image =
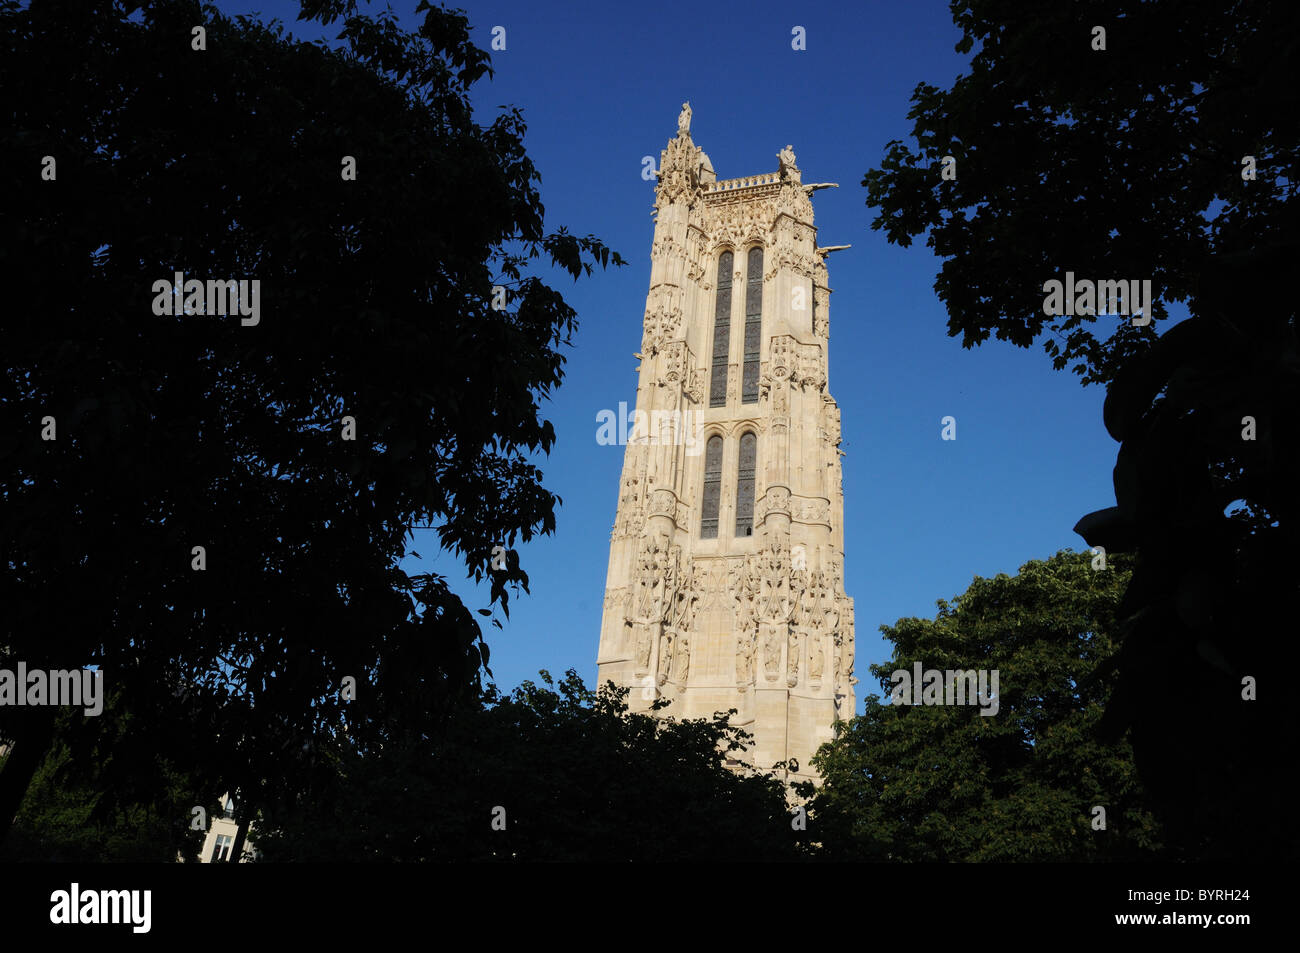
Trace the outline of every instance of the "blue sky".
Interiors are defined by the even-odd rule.
[[[1013,574],[1024,561],[1085,544],[1070,529],[1083,514],[1114,503],[1110,477],[1117,447],[1101,426],[1103,391],[1052,367],[1046,354],[993,341],[969,352],[946,334],[946,314],[932,287],[939,265],[922,241],[900,250],[872,231],[861,180],[891,139],[909,137],[908,98],[918,81],[948,87],[969,61],[952,50],[959,37],[944,2],[747,4],[726,8],[693,4],[465,3],[478,45],[490,48],[493,26],[505,26],[506,50],[492,54],[495,76],[475,91],[480,121],[489,123],[500,103],[520,106],[528,123],[527,148],[539,169],[548,227],[598,235],[630,264],[575,283],[565,275],[552,279],[581,317],[562,387],[543,409],[559,436],[552,454],[541,462],[547,487],[563,497],[556,533],[519,549],[533,592],[513,602],[503,631],[486,626],[495,680],[505,689],[545,668],[557,674],[572,666],[592,685],[611,530],[624,448],[597,445],[597,414],[634,401],[642,316],[648,287],[653,183],[641,179],[642,156],[657,156],[674,132],[681,102],[692,102],[692,139],[708,152],[719,179],[776,171],[778,149],[792,143],[805,181],[840,183],[813,196],[820,245],[853,244],[830,258],[830,390],[842,409],[845,507],[845,587],[856,600],[858,698],[874,690],[866,668],[890,655],[877,627],[906,616],[934,616],[936,600],[963,592],[975,575]],[[418,534],[414,548],[428,557],[407,567],[445,573],[473,609],[488,604],[449,555]],[[227,14],[259,10],[309,39],[321,34],[296,23],[297,2],[218,4]],[[941,441],[941,417],[957,420],[957,441]],[[392,3],[403,23],[413,23],[414,0]],[[791,50],[794,26],[806,29],[807,50]]]

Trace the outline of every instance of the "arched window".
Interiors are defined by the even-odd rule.
[[[719,257],[715,306],[715,316],[710,393],[710,407],[721,407],[726,405],[730,333],[730,324],[732,289],[733,253],[727,250]]]
[[[742,385],[742,403],[757,403],[759,395],[763,263],[764,257],[762,248],[756,247],[749,250],[747,264],[746,299]]]
[[[747,537],[753,535],[754,506],[755,502],[756,438],[753,432],[747,432],[740,438],[736,501],[736,537]]]
[[[706,443],[702,504],[701,539],[717,539],[718,533],[722,461],[723,457],[723,439],[715,434]]]

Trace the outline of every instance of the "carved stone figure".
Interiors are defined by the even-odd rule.
[[[809,676],[810,680],[818,682],[822,679],[824,671],[824,651],[822,638],[818,636],[814,638],[810,636],[810,647]]]
[[[670,630],[665,630],[660,639],[660,653],[658,661],[658,684],[663,685],[667,680],[672,664],[675,633]]]
[[[754,680],[753,662],[754,650],[754,634],[750,631],[737,631],[736,678],[738,685],[742,687],[752,684]]]
[[[669,542],[665,534],[660,533],[644,542],[637,568],[639,591],[636,603],[636,622],[663,622],[665,608],[665,593],[670,587],[675,589],[676,579],[676,566],[670,566]]]
[[[689,102],[684,102],[678,118],[677,126],[678,136],[689,136],[692,112]]]
[[[707,376],[704,368],[691,368],[689,376],[689,382],[684,390],[694,404],[699,405],[703,403],[705,382]]]
[[[779,672],[782,635],[782,626],[771,624],[763,624],[764,666],[767,678],[771,680],[776,679]]]
[[[787,146],[778,153],[779,167],[779,176],[781,180],[797,185],[801,184],[801,175],[796,165],[796,158],[791,144]],[[800,190],[801,195],[806,201],[806,197],[802,195],[802,190]]]
[[[729,586],[736,599],[735,624],[737,632],[752,638],[759,608],[757,600],[760,585],[758,567],[754,556],[750,555],[732,567],[729,576]]]
[[[642,674],[648,671],[650,659],[652,636],[649,625],[639,623],[636,627],[636,657],[638,674]]]

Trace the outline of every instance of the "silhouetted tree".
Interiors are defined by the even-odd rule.
[[[1076,528],[1091,545],[1137,552],[1132,582],[1121,609],[1122,650],[1114,662],[1118,683],[1103,728],[1112,738],[1129,729],[1143,780],[1170,822],[1170,841],[1196,857],[1295,853],[1300,846],[1283,759],[1276,757],[1300,731],[1300,718],[1277,677],[1300,661],[1290,622],[1300,590],[1300,359],[1291,271],[1300,249],[1297,193],[1300,8],[1290,2],[1098,2],[1042,5],[1030,13],[1011,0],[957,0],[951,7],[964,36],[956,49],[974,52],[970,70],[945,91],[922,83],[913,95],[915,149],[893,141],[880,168],[866,173],[867,203],[880,211],[872,225],[903,246],[921,233],[945,261],[935,286],[949,313],[949,333],[970,347],[993,336],[1025,347],[1040,339],[1056,366],[1108,385],[1105,425],[1122,444],[1115,470],[1116,507],[1086,516]],[[1085,280],[1150,279],[1155,300],[1146,327],[1111,313],[1045,315],[1045,284],[1068,271]],[[1170,301],[1185,301],[1192,317],[1156,338]],[[955,159],[956,179],[942,177],[943,156]]]
[[[0,3],[0,83],[7,95],[0,150],[7,233],[0,257],[8,298],[0,317],[0,522],[5,562],[0,578],[0,666],[63,669],[98,664],[116,701],[112,714],[72,720],[60,734],[72,757],[94,767],[107,810],[162,790],[164,760],[183,762],[201,804],[232,788],[249,811],[315,771],[314,741],[371,719],[429,727],[475,693],[488,653],[477,621],[439,576],[399,569],[411,525],[428,523],[476,579],[490,578],[493,604],[506,610],[509,589],[528,586],[512,546],[555,527],[555,502],[532,459],[555,441],[538,403],[557,386],[576,313],[532,269],[557,267],[575,278],[620,259],[595,238],[544,230],[537,171],[524,150],[521,113],[507,108],[485,125],[475,120],[468,90],[491,70],[462,15],[422,3],[419,30],[405,33],[390,12],[362,16],[352,2],[306,3],[303,15],[342,21],[341,48],[290,40],[281,29],[193,2]],[[0,776],[0,834],[56,737],[51,708],[0,708],[0,735],[17,743]],[[201,313],[200,301],[160,295],[155,283],[179,273],[198,281],[255,280],[238,303],[258,315]],[[339,697],[346,677],[359,684],[354,703]],[[492,568],[493,547],[506,548],[504,568]]]
[[[267,861],[367,860],[382,861],[452,861],[475,860],[570,861],[793,860],[801,856],[800,840],[811,835],[795,832],[782,783],[769,775],[748,775],[731,770],[723,760],[748,738],[720,712],[712,718],[682,721],[626,711],[627,690],[608,685],[593,693],[571,669],[558,685],[542,671],[543,686],[528,681],[505,697],[490,688],[478,713],[458,718],[431,748],[408,732],[375,745],[348,738],[328,750],[337,775],[301,794],[297,801],[258,822],[258,847]]]

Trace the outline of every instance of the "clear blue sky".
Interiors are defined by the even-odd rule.
[[[562,386],[543,410],[559,436],[554,452],[541,463],[548,488],[563,497],[556,533],[519,550],[533,593],[514,601],[504,631],[486,627],[495,679],[505,689],[545,668],[557,674],[572,666],[593,685],[607,558],[624,448],[596,444],[597,413],[635,400],[636,360],[648,283],[653,183],[641,179],[642,156],[656,156],[673,134],[681,102],[693,104],[692,139],[708,152],[720,179],[777,170],[776,151],[791,142],[805,181],[832,181],[842,186],[813,196],[820,244],[853,244],[829,259],[831,298],[830,389],[843,411],[846,590],[856,601],[858,698],[874,690],[866,667],[890,655],[877,627],[904,616],[933,616],[936,602],[965,590],[973,576],[1015,572],[1024,561],[1085,544],[1070,529],[1085,512],[1112,504],[1111,472],[1117,447],[1101,426],[1102,390],[1052,368],[1046,354],[992,341],[970,352],[946,336],[946,314],[932,288],[939,264],[922,242],[899,250],[872,231],[861,180],[891,139],[909,137],[908,96],[919,81],[948,87],[969,61],[952,50],[959,37],[944,2],[872,3],[714,5],[514,2],[465,4],[479,46],[490,47],[493,26],[505,26],[507,50],[493,54],[494,75],[474,96],[485,124],[505,102],[522,108],[528,122],[527,149],[539,168],[548,227],[598,235],[631,264],[575,283],[565,275],[553,279],[581,317]],[[431,540],[417,537],[421,569],[446,573],[472,609],[488,604],[448,553],[436,558]],[[295,23],[297,2],[221,4],[228,14],[258,10],[306,38],[321,34]],[[403,23],[414,23],[415,0],[392,3]],[[957,418],[957,441],[939,439],[944,415]],[[791,50],[791,29],[806,27],[807,51]]]

